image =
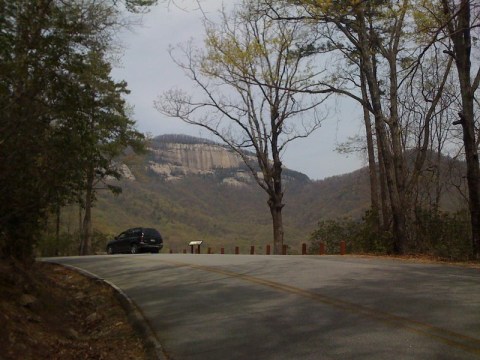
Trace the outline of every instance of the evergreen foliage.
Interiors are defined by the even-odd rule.
[[[31,258],[49,212],[77,199],[85,186],[84,162],[94,159],[101,160],[99,153],[106,154],[114,143],[113,139],[117,134],[111,128],[98,135],[95,139],[88,137],[88,121],[91,97],[85,96],[88,88],[85,78],[89,77],[110,88],[101,90],[106,102],[100,106],[109,115],[104,117],[104,121],[119,122],[114,126],[120,127],[129,121],[122,113],[124,104],[119,100],[126,84],[114,84],[106,78],[109,68],[103,57],[111,41],[114,30],[118,27],[116,2],[78,1],[24,0],[12,1],[0,0],[0,108],[1,112],[0,135],[0,256],[13,257],[26,261]],[[142,6],[153,1],[130,0],[125,4],[129,7]],[[87,155],[101,142],[103,147],[94,157]],[[95,168],[106,169],[106,164],[95,162]],[[103,74],[95,73],[94,68],[103,70]]]

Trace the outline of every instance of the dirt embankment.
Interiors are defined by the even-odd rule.
[[[0,261],[0,356],[2,360],[37,359],[96,359],[100,360],[135,359],[148,359],[143,343],[131,326],[123,309],[118,302],[109,286],[57,265],[36,262],[28,271],[15,263]]]

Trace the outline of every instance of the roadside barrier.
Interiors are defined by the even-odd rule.
[[[190,247],[190,253],[195,254],[201,254],[200,246],[202,243],[202,241],[193,241],[188,244]],[[339,248],[337,254],[344,255],[347,253],[346,245],[346,241],[340,241]],[[318,250],[317,255],[326,255],[326,248],[325,243],[321,242]],[[302,242],[300,255],[308,255],[307,244]],[[265,247],[265,255],[271,255],[271,245],[267,244]],[[282,245],[282,255],[287,255],[289,247],[288,245]],[[233,248],[233,254],[237,255],[241,254],[239,245]],[[251,244],[249,254],[251,255],[255,255],[255,246]],[[207,247],[207,254],[215,254],[215,250],[211,247]],[[221,246],[220,250],[220,254],[225,254],[225,248]],[[292,250],[290,255],[297,254],[299,253],[294,250]],[[170,255],[177,252],[171,249],[169,251]],[[184,255],[188,252],[185,248],[182,251]],[[259,251],[261,252],[261,246]],[[196,248],[193,247],[196,246]]]

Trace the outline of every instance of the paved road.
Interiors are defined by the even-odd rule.
[[[441,265],[419,264],[373,258],[328,256],[192,255],[146,254],[59,258],[49,260],[82,268],[116,284],[139,306],[150,323],[169,358],[174,359],[426,359],[480,359],[480,270]]]

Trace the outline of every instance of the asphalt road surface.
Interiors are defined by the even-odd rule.
[[[155,254],[142,254],[44,259],[81,268],[115,284],[137,304],[154,331],[169,359],[437,359],[480,359],[480,270],[444,265],[420,264],[396,260],[342,256],[295,256]]]

